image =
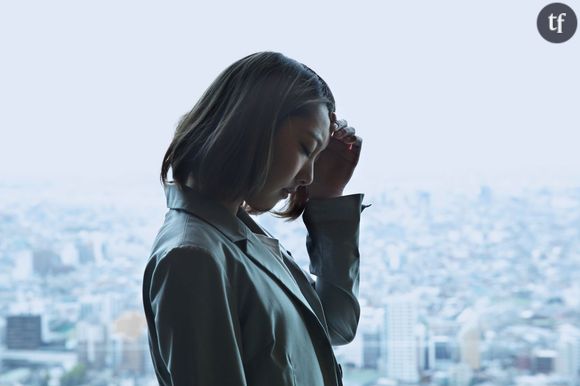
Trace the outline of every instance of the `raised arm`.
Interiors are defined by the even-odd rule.
[[[308,231],[306,243],[307,250],[310,257],[310,272],[317,276],[315,287],[325,312],[332,345],[343,345],[352,341],[355,336],[360,316],[360,307],[357,299],[359,286],[359,270],[360,258],[358,244],[360,215],[365,206],[362,205],[363,194],[354,194],[335,198],[321,199],[312,199],[308,202],[303,215],[303,219]]]

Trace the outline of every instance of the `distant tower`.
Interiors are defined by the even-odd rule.
[[[90,240],[78,240],[76,244],[77,252],[78,250],[79,262],[83,264],[95,262],[95,247],[93,242],[89,239]]]
[[[476,323],[466,323],[461,329],[458,335],[458,339],[461,362],[467,364],[471,370],[478,370],[481,364],[480,351],[480,329]]]
[[[559,338],[557,343],[556,372],[560,375],[570,379],[571,384],[580,384],[580,329],[569,324],[565,324],[559,327]]]
[[[384,345],[385,349],[382,353],[382,360],[386,365],[387,376],[400,382],[417,383],[419,380],[418,346],[415,331],[418,319],[417,310],[418,307],[416,297],[411,294],[405,294],[403,295],[395,295],[387,299],[387,304],[385,310]]]
[[[539,349],[535,349],[533,352],[532,369],[534,373],[538,373],[549,374],[554,371],[556,355],[556,351],[552,350]]]
[[[430,221],[431,217],[431,193],[426,191],[421,191],[417,193],[417,205],[416,214],[421,218]]]
[[[45,276],[56,273],[60,270],[61,266],[61,260],[60,255],[53,251],[49,249],[35,249],[33,252],[33,268],[35,273],[41,276]]]
[[[363,344],[363,368],[369,368],[378,369],[381,352],[381,342],[382,328],[384,325],[384,308],[365,307],[364,312],[361,312],[361,320],[359,324],[359,330],[362,334]]]
[[[454,363],[456,355],[456,348],[454,343],[449,336],[436,335],[429,338],[429,363],[430,369],[442,370],[446,370]]]
[[[77,346],[76,350],[78,354],[79,360],[82,363],[93,369],[102,369],[106,367],[107,348],[106,343],[107,334],[104,326],[102,325],[91,324],[86,322],[82,321],[78,322],[76,327],[77,331]]]
[[[492,203],[493,199],[493,190],[488,186],[485,185],[480,187],[479,200],[480,204],[488,206]]]
[[[42,343],[42,334],[41,315],[14,315],[6,317],[6,348],[20,350],[31,350],[38,349]]]
[[[416,334],[418,349],[418,361],[419,369],[421,372],[429,369],[428,351],[428,347],[427,328],[423,323],[419,323],[416,330]]]
[[[462,363],[455,363],[450,367],[448,371],[449,377],[449,386],[468,386],[471,384],[472,376],[473,375],[472,370],[468,364]]]
[[[147,338],[146,321],[141,312],[135,311],[127,311],[114,321],[111,326],[111,348],[113,367],[118,373],[142,374],[146,371],[149,360],[149,349],[147,343]]]

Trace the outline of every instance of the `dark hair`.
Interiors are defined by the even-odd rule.
[[[232,64],[217,77],[190,111],[182,117],[177,127],[172,141],[164,156],[160,175],[162,183],[166,185],[168,172],[171,167],[174,183],[184,185],[190,175],[194,182],[194,189],[200,193],[218,200],[229,201],[244,199],[258,192],[263,187],[270,168],[274,135],[285,120],[294,116],[310,116],[314,108],[321,103],[326,104],[330,113],[335,111],[335,99],[325,81],[307,66],[276,52],[258,52],[245,57]],[[305,187],[301,187],[291,195],[283,211],[271,213],[294,220],[301,214],[308,198]],[[246,202],[245,209],[252,213],[261,213],[249,207]]]

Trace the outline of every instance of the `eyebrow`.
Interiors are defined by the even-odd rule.
[[[315,139],[318,144],[318,147],[322,147],[323,143],[322,139],[317,135],[314,132],[310,131],[309,132],[310,136]]]

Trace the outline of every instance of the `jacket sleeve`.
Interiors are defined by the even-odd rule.
[[[308,201],[303,216],[303,220],[308,231],[306,242],[307,251],[310,257],[310,272],[317,276],[315,288],[323,307],[329,329],[330,338],[333,345],[343,345],[352,341],[355,336],[360,316],[360,307],[357,299],[359,287],[359,269],[360,259],[358,246],[360,215],[366,205],[362,205],[363,194],[355,194],[329,199],[312,199]]]
[[[232,292],[227,277],[225,267],[205,249],[195,246],[188,246],[171,249],[165,256],[161,258],[152,274],[150,290],[150,298],[161,357],[169,372],[173,385],[210,385],[241,386],[246,384],[241,355],[241,342],[239,325]]]

